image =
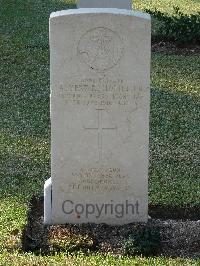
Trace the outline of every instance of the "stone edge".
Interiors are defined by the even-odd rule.
[[[108,14],[132,16],[137,17],[142,19],[151,20],[151,16],[149,14],[142,12],[138,11],[134,11],[125,9],[109,8],[78,8],[80,9],[75,9],[63,10],[51,13],[50,15],[50,19],[52,19],[58,17],[73,15],[90,14]]]
[[[132,10],[132,2],[133,1],[129,0],[128,1],[126,0],[126,3],[125,5],[127,5],[127,9],[126,7],[120,8],[119,6],[119,9],[123,9]],[[84,8],[84,4],[82,3],[85,1],[77,0],[76,1],[77,8]],[[92,6],[91,8],[93,8]]]
[[[52,181],[50,177],[49,179],[45,181],[44,188],[44,225],[51,225],[52,223]]]

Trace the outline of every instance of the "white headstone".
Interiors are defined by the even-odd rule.
[[[77,0],[77,7],[80,8],[111,8],[128,9],[132,10],[132,1],[130,0]]]
[[[50,19],[50,57],[51,93],[51,129],[52,133],[51,152],[51,180],[45,184],[45,224],[86,223],[91,222],[113,224],[124,224],[139,221],[147,222],[148,216],[148,151],[149,129],[150,83],[150,16],[143,13],[119,9],[78,9],[52,13]]]

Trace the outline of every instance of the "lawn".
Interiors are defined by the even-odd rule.
[[[42,195],[44,181],[50,177],[50,126],[49,103],[49,58],[48,35],[48,22],[49,14],[53,11],[74,7],[73,3],[69,1],[53,0],[38,0],[34,1],[28,0],[10,1],[0,0],[0,62],[0,199],[0,265],[117,265],[200,265],[200,261],[182,259],[154,258],[145,259],[140,257],[132,258],[115,258],[110,255],[105,258],[100,255],[86,257],[81,254],[77,257],[68,257],[64,254],[46,257],[20,253],[21,232],[26,222],[27,205],[32,195]],[[155,204],[178,206],[192,206],[200,204],[199,154],[200,148],[199,142],[200,128],[199,120],[200,114],[199,102],[200,98],[200,81],[199,77],[200,65],[200,59],[199,54],[189,55],[176,55],[172,53],[152,53],[152,70],[151,115],[149,187],[150,203]],[[156,7],[171,14],[174,1],[145,1],[135,0],[135,7],[140,9]],[[200,6],[200,1],[178,0],[175,4],[180,6],[182,11],[188,13],[195,13]]]
[[[159,10],[160,11],[165,12],[169,14],[172,14],[174,10],[173,8],[174,6],[178,6],[179,7],[181,12],[188,14],[196,14],[200,9],[200,1],[198,0],[162,0],[134,0],[133,3],[133,7],[140,10],[149,9],[154,10],[155,8]]]

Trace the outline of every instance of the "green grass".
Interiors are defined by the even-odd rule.
[[[200,181],[199,179],[200,167],[198,163],[200,154],[199,136],[200,132],[200,126],[199,122],[200,112],[200,104],[199,100],[200,92],[200,80],[198,76],[200,60],[198,55],[194,56],[183,56],[159,54],[154,54],[152,60],[152,88],[151,109],[150,156],[151,154],[150,167],[150,198],[151,202],[156,203],[176,205],[191,205],[200,204]]]
[[[198,0],[154,0],[134,0],[133,3],[133,8],[136,9],[140,10],[149,9],[154,10],[155,8],[158,9],[158,10],[166,13],[171,14],[173,13],[173,6],[178,6],[180,7],[180,11],[186,14],[196,14],[200,9],[200,1]]]
[[[178,259],[158,258],[150,258],[148,259],[140,257],[132,258],[126,257],[120,258],[109,255],[107,256],[98,255],[94,256],[93,255],[89,256],[80,255],[76,256],[66,256],[66,254],[62,254],[52,257],[47,257],[35,256],[31,254],[22,254],[24,255],[18,253],[12,254],[3,253],[0,257],[0,265],[13,266],[22,265],[27,266],[31,265],[38,266],[54,265],[63,266],[101,266],[141,266],[139,265],[148,266],[198,266],[200,262],[188,259],[184,259],[176,258]]]
[[[95,256],[85,257],[81,254],[78,258],[68,257],[64,254],[48,257],[37,257],[32,254],[22,254],[18,252],[20,245],[21,230],[26,222],[27,203],[33,194],[42,195],[44,182],[50,175],[50,129],[49,106],[49,61],[48,38],[48,19],[50,12],[73,6],[69,1],[49,0],[39,0],[33,1],[29,0],[9,1],[0,0],[0,62],[0,166],[0,254],[0,265],[110,265],[200,265],[197,261],[176,259],[158,258],[147,259],[143,258],[122,258]],[[152,54],[152,96],[151,100],[150,169],[150,181],[149,185],[150,197],[150,202],[155,204],[188,205],[196,205],[200,203],[200,187],[198,159],[200,150],[198,141],[200,132],[198,120],[199,115],[200,80],[198,80],[200,60],[197,55],[189,56],[182,56],[162,54]],[[180,0],[177,2],[185,12],[195,12],[200,2]],[[171,1],[158,1],[162,4],[159,9],[171,13]],[[150,1],[142,1],[136,0],[135,5],[139,8],[149,8]],[[151,8],[157,5],[156,1],[152,1]]]

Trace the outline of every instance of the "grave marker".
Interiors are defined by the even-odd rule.
[[[131,10],[132,8],[132,1],[130,0],[77,0],[77,7],[80,8],[113,8],[126,9]]]
[[[74,10],[69,10],[52,13],[50,19],[50,44],[51,104],[51,178],[45,183],[44,224],[86,223],[91,222],[97,223],[122,224],[139,221],[146,222],[148,218],[148,149],[149,127],[150,85],[150,34],[150,16],[146,14],[123,9],[107,8],[86,8]]]

